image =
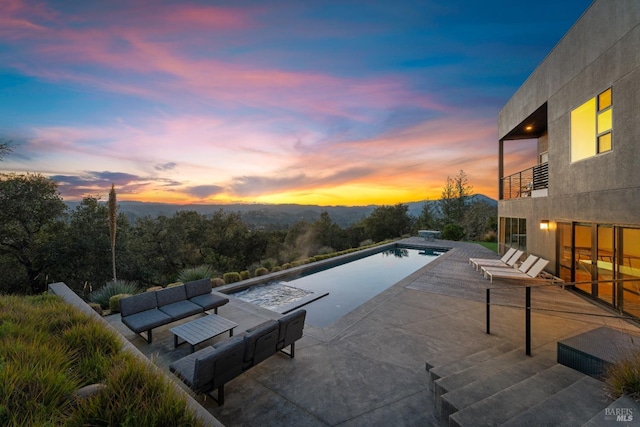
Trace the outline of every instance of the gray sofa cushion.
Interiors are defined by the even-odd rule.
[[[210,293],[212,289],[211,280],[207,278],[198,280],[184,283],[185,288],[186,292],[186,298],[190,299],[197,296]]]
[[[197,393],[205,393],[211,391],[220,387],[243,372],[242,365],[242,361],[244,350],[244,344],[243,340],[239,340],[229,339],[216,347],[210,346],[205,348],[174,362],[170,366],[170,370],[180,378],[191,388]]]
[[[302,309],[290,313],[278,319],[279,327],[279,335],[277,349],[280,350],[292,344],[303,336],[303,331],[306,314],[306,310]]]
[[[244,362],[244,369],[247,369],[259,363],[277,352],[278,333],[279,323],[275,320],[269,320],[247,330],[244,339],[245,343]]]
[[[187,300],[183,300],[170,304],[160,306],[159,310],[165,313],[170,316],[172,320],[177,320],[196,314],[203,312],[203,308],[196,304]]]
[[[228,340],[225,344],[216,348],[217,355],[214,368],[214,377],[212,387],[213,389],[217,389],[243,372],[243,366],[244,344],[243,340]]]
[[[229,299],[221,294],[209,291],[209,293],[195,296],[188,300],[192,302],[201,306],[203,310],[211,310],[219,307],[229,302]]]
[[[163,289],[156,291],[156,294],[158,303],[158,307],[162,307],[162,306],[185,300],[187,299],[186,294],[185,285],[180,285]]]
[[[121,317],[122,322],[133,331],[137,333],[144,332],[172,321],[172,317],[156,308],[152,308],[147,310],[126,316]]]
[[[211,345],[202,349],[188,355],[174,362],[169,365],[170,371],[176,374],[181,379],[192,389],[194,385],[195,361],[200,358],[203,358],[216,350]]]
[[[120,308],[121,316],[124,317],[128,316],[148,310],[155,309],[157,306],[156,292],[144,292],[120,300]]]

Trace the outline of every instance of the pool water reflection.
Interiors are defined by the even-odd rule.
[[[286,285],[320,294],[329,294],[303,306],[307,311],[306,322],[310,325],[321,327],[327,326],[396,283],[434,260],[443,253],[442,251],[413,249],[397,247],[362,258],[286,282],[280,282]],[[264,307],[273,309],[273,305],[268,300],[257,304]],[[235,294],[243,299],[247,298]],[[291,300],[286,302],[291,305]],[[255,299],[265,299],[260,297]]]

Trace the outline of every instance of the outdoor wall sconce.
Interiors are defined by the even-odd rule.
[[[541,220],[540,225],[540,229],[545,231],[549,229],[549,220]]]

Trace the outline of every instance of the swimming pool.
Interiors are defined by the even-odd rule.
[[[276,311],[285,312],[303,305],[307,312],[306,323],[320,327],[327,326],[383,291],[434,260],[443,253],[441,250],[395,247],[361,258],[295,279],[284,282],[255,286],[247,290],[232,294],[239,298]],[[288,298],[281,293],[286,294],[288,287],[292,287],[300,297]]]

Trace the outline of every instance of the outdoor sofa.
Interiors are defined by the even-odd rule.
[[[209,395],[220,405],[224,404],[224,385],[239,375],[265,360],[279,351],[293,359],[295,355],[295,342],[302,337],[306,313],[304,308],[285,315],[277,320],[269,320],[249,329],[243,334],[232,337],[208,347],[204,348],[170,364],[170,370],[195,392],[199,394],[205,393]],[[212,394],[217,389],[217,397]],[[289,346],[289,352],[284,351]]]
[[[229,302],[228,298],[222,294],[212,291],[210,279],[202,279],[185,283],[181,285],[170,287],[155,291],[140,293],[120,300],[120,308],[121,320],[129,329],[138,334],[146,333],[146,339],[150,344],[152,341],[152,329],[207,310],[213,310],[216,314],[219,307]]]

